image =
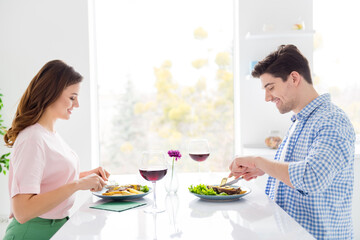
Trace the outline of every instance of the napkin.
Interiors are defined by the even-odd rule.
[[[111,211],[115,211],[119,212],[134,208],[145,205],[147,204],[143,202],[119,201],[111,201],[109,202],[104,203],[97,205],[89,207],[91,208],[105,210]]]

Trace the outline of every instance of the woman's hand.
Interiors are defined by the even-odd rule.
[[[102,190],[106,183],[103,179],[102,177],[95,173],[92,173],[88,175],[83,177],[78,180],[77,179],[78,189],[81,190],[85,190],[98,191]]]
[[[99,167],[92,170],[83,172],[80,173],[80,178],[82,178],[94,173],[95,174],[101,177],[104,181],[108,181],[108,179],[110,175],[110,174],[107,170],[102,167]]]

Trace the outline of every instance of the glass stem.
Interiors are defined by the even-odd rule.
[[[153,214],[154,229],[154,236],[153,240],[157,240],[157,234],[156,219],[156,213]]]
[[[200,166],[200,162],[198,162],[198,177],[200,184],[201,182],[201,178],[200,173],[201,175]]]
[[[154,200],[153,205],[153,209],[156,209],[157,208],[156,199],[156,182],[155,181],[151,182],[153,183],[153,198]]]

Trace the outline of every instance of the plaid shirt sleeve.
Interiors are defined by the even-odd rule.
[[[338,114],[334,114],[326,119],[319,120],[316,126],[317,128],[314,132],[314,139],[309,148],[309,153],[306,157],[305,161],[291,162],[289,164],[289,170],[290,180],[295,189],[304,195],[321,192],[328,188],[330,184],[332,184],[334,178],[349,162],[351,151],[352,144],[349,140],[351,137],[351,129],[348,128],[349,124],[347,120],[343,118]]]

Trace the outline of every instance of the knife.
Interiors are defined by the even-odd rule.
[[[221,182],[220,187],[222,187],[235,184],[236,183],[240,180],[244,178],[241,176],[240,177],[231,181],[226,183],[227,178],[223,178],[223,180]]]

